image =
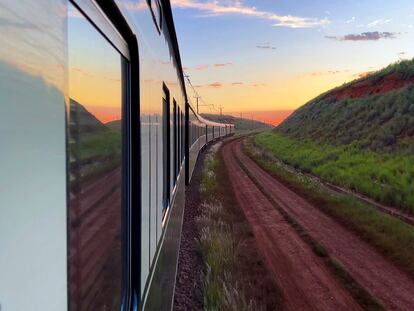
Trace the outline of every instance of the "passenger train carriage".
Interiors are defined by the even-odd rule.
[[[40,310],[170,310],[172,305],[185,197],[185,185],[189,183],[200,151],[212,141],[234,133],[234,125],[211,122],[197,114],[188,102],[175,30],[169,1],[148,0],[75,0],[0,0],[0,248],[0,307],[1,311]]]

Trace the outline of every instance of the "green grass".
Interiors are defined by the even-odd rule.
[[[402,61],[391,65],[364,78],[358,79],[320,95],[299,108],[275,130],[296,138],[307,139],[336,146],[341,145],[354,144],[360,148],[380,152],[414,155],[414,60]],[[355,98],[348,97],[339,99],[334,95],[340,90],[344,90],[347,94],[356,93],[366,90]],[[391,87],[395,84],[395,89],[390,89],[384,93],[379,92],[382,87],[386,86]]]
[[[300,160],[308,163],[320,163],[314,158],[324,158],[330,149],[335,147],[326,147],[327,149],[316,149],[316,145],[308,144],[306,148],[296,141],[278,134],[271,134],[266,133],[257,135],[255,141],[257,145],[246,149],[249,154],[258,164],[306,198],[317,207],[343,224],[358,233],[358,235],[376,247],[387,257],[399,265],[412,276],[414,276],[414,227],[392,216],[380,212],[370,205],[363,203],[349,195],[336,194],[306,176],[294,173],[282,161],[275,161],[274,157],[282,159],[291,157],[297,167],[304,165]],[[266,155],[270,150],[272,157]],[[335,160],[340,162],[340,156]],[[376,170],[381,170],[378,164]],[[279,148],[284,151],[279,153]]]
[[[83,133],[80,137],[78,143],[71,145],[70,151],[72,156],[75,158],[82,167],[82,174],[81,179],[83,182],[92,179],[116,168],[121,166],[122,145],[121,147],[122,137],[119,131],[107,129],[90,133]]]
[[[86,162],[90,159],[110,157],[120,159],[121,153],[121,143],[122,137],[120,131],[109,130],[101,131],[94,133],[81,135],[81,137],[78,145],[75,145],[72,150],[75,156],[82,162]]]
[[[408,86],[380,95],[372,95],[354,99],[348,98],[337,101],[332,97],[327,97],[300,108],[278,127],[276,131],[288,134],[293,137],[300,138],[306,138],[334,145],[354,144],[362,148],[380,152],[402,153],[414,155],[414,85]]]
[[[211,153],[207,155],[202,173],[202,178],[200,186],[200,193],[201,197],[204,202],[202,206],[202,214],[198,217],[197,222],[200,231],[199,248],[202,260],[205,266],[205,274],[203,278],[203,288],[204,310],[237,311],[241,310],[252,311],[266,310],[265,304],[250,298],[244,289],[247,288],[246,284],[241,284],[243,280],[238,272],[238,268],[240,264],[238,258],[241,253],[239,236],[233,227],[230,212],[224,208],[220,200],[217,196],[219,184],[217,177],[217,171],[223,168],[218,157]]]
[[[237,240],[232,232],[231,226],[220,219],[224,217],[223,207],[219,203],[211,204],[204,203],[203,206],[203,215],[197,219],[198,225],[202,228],[199,243],[202,257],[206,270],[203,282],[204,292],[204,306],[205,310],[227,310],[231,311],[244,310],[248,311],[265,310],[265,307],[254,301],[248,299],[235,279],[234,275],[237,264],[237,255],[238,249]]]
[[[401,155],[389,153],[379,153],[361,148],[355,144],[335,146],[319,143],[306,139],[293,138],[281,133],[262,133],[257,135],[255,141],[257,145],[269,151],[277,158],[303,171],[317,175],[327,181],[368,196],[384,204],[393,206],[409,212],[414,212],[414,164],[414,155]]]

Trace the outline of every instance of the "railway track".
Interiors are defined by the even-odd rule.
[[[251,226],[261,252],[266,261],[269,269],[281,287],[283,292],[285,310],[360,310],[359,306],[350,295],[331,274],[321,258],[315,255],[312,251],[283,217],[272,205],[266,197],[255,185],[239,165],[235,157],[234,148],[239,145],[239,141],[235,141],[223,146],[223,158],[228,171],[229,177],[235,190],[236,199],[243,210]]]
[[[303,227],[310,236],[324,247],[332,258],[341,264],[357,283],[367,291],[388,310],[413,310],[414,302],[414,281],[397,267],[386,259],[371,246],[360,239],[353,233],[327,216],[314,206],[279,182],[261,168],[241,150],[241,140],[235,140],[223,147],[222,153],[238,202],[252,226],[258,244],[269,267],[283,291],[287,310],[357,310],[361,308],[326,267],[322,260],[318,257],[283,218],[277,209],[281,209]]]

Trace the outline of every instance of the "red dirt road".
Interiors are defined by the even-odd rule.
[[[239,166],[234,155],[234,148],[239,146],[239,142],[233,142],[224,146],[222,152],[224,161],[238,202],[252,227],[258,246],[265,259],[269,269],[277,281],[282,291],[284,299],[284,309],[293,311],[322,310],[333,310],[337,311],[344,310],[362,310],[350,295],[331,274],[321,258],[317,257],[310,248],[299,236],[296,232],[284,219],[252,181]]]
[[[303,226],[306,231],[323,245],[334,259],[341,263],[344,268],[352,275],[355,280],[369,292],[388,310],[414,310],[414,281],[397,267],[386,259],[375,249],[367,243],[358,238],[355,234],[339,224],[278,181],[262,169],[241,151],[241,141],[235,141],[227,147],[228,157],[237,157],[243,164],[250,174],[254,176],[256,180],[272,199],[292,217]],[[241,170],[241,168],[233,167],[235,169]]]

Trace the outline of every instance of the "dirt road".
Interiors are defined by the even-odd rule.
[[[414,281],[407,275],[387,260],[372,247],[360,239],[356,235],[339,224],[275,179],[262,169],[258,165],[242,152],[240,140],[227,145],[224,153],[229,173],[235,177],[238,173],[241,180],[242,169],[237,163],[236,158],[242,162],[244,167],[260,186],[279,206],[299,223],[311,236],[322,244],[334,259],[341,263],[354,279],[377,299],[387,310],[414,310]],[[238,185],[239,181],[233,178],[234,186],[238,188],[238,192],[242,192],[245,187],[255,186],[252,181],[242,187]],[[280,218],[275,216],[274,219],[269,219],[272,213],[268,212],[260,222],[279,222]],[[273,237],[278,241],[287,239],[282,235]],[[256,202],[250,209],[263,209],[263,205],[258,207]],[[274,265],[280,265],[280,260]]]
[[[239,145],[236,141],[223,147],[223,157],[233,186],[235,190],[237,200],[252,227],[255,238],[268,266],[281,288],[284,298],[284,305],[286,310],[360,310],[359,306],[350,295],[338,282],[325,265],[321,258],[317,257],[310,248],[299,236],[293,228],[286,222],[282,216],[272,205],[239,166],[234,154],[234,149]]]

